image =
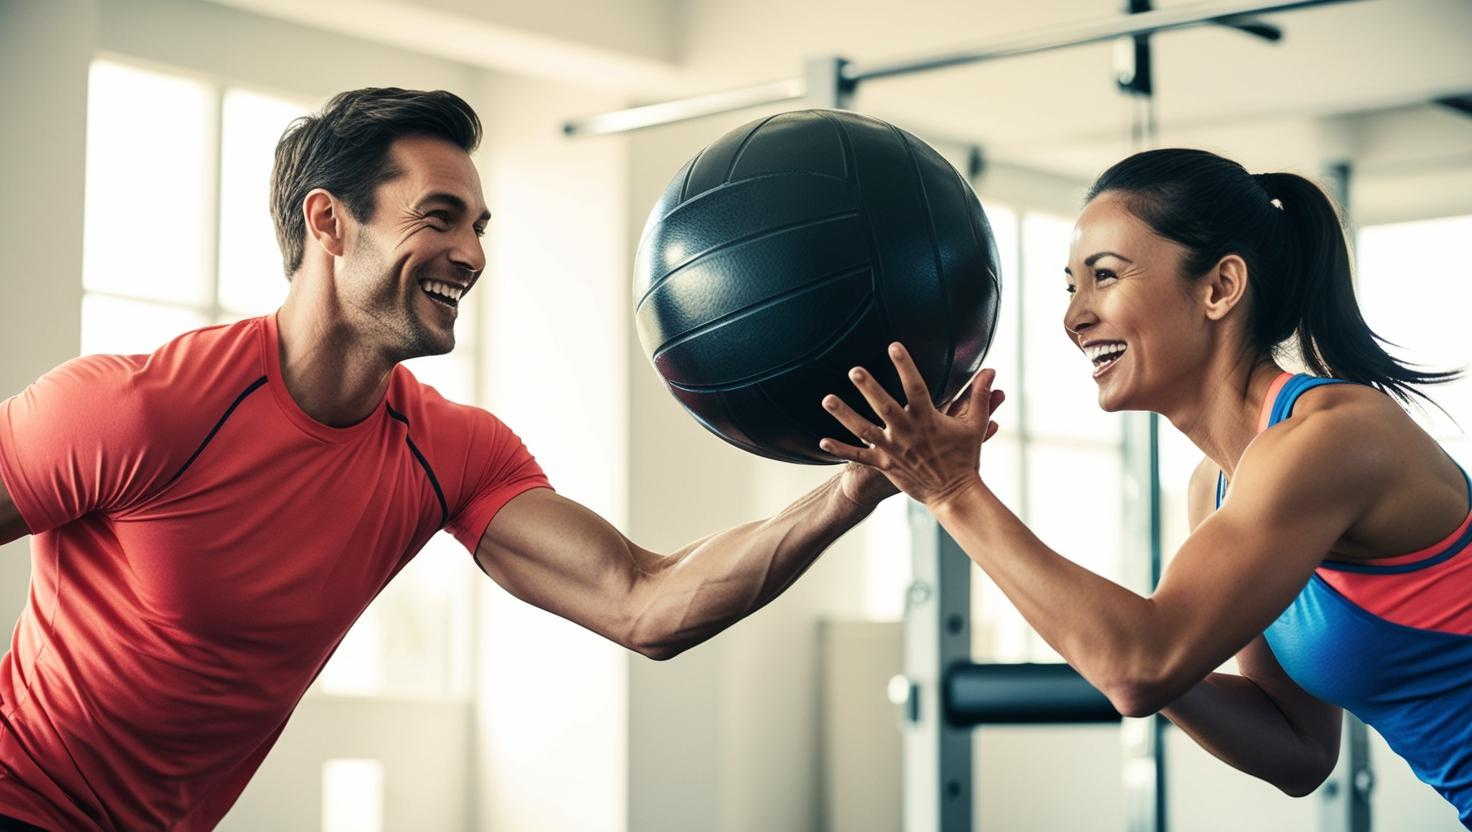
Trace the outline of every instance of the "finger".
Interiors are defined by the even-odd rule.
[[[930,400],[930,392],[924,380],[907,351],[901,343],[895,342],[889,345],[889,355],[898,373],[908,404],[912,411],[934,408]]]
[[[994,421],[988,422],[988,427],[983,439],[984,442],[992,438],[999,430],[999,424]]]
[[[836,395],[828,394],[822,401],[822,406],[845,428],[858,439],[871,447],[884,438],[883,429],[856,412],[849,405]]]
[[[990,402],[995,371],[990,369],[983,369],[972,379],[968,410],[966,417],[968,421],[980,421],[984,422],[990,418]]]
[[[995,413],[1001,405],[1006,399],[1005,392],[1000,389],[994,389],[991,394],[990,404],[989,409],[991,413]]]
[[[871,374],[861,367],[855,367],[849,372],[849,377],[866,401],[883,422],[881,428],[887,428],[903,415],[903,410]]]
[[[862,448],[842,443],[830,438],[825,437],[819,441],[819,448],[830,455],[843,460],[872,466],[878,459],[878,452],[869,448]]]

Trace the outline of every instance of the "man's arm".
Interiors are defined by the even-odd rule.
[[[1236,655],[1238,675],[1214,672],[1161,712],[1211,754],[1241,771],[1270,782],[1290,795],[1301,796],[1314,790],[1331,771],[1338,756],[1341,727],[1341,710],[1303,691],[1282,669],[1261,635]],[[1214,506],[1217,468],[1205,460],[1193,476],[1188,492],[1188,510],[1193,531],[1211,514]]]
[[[657,660],[668,659],[714,635],[772,600],[793,583],[832,542],[867,516],[877,500],[849,497],[843,489],[845,474],[840,474],[769,519],[726,529],[664,556],[639,547],[594,512],[547,489],[531,489],[508,502],[490,523],[479,544],[475,558],[483,571],[518,598],[572,621],[623,646]]]
[[[28,534],[29,530],[10,496],[2,478],[0,481],[0,545],[10,542]]]

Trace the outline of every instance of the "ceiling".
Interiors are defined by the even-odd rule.
[[[801,75],[809,58],[834,55],[869,63],[985,45],[1022,33],[1119,16],[1118,4],[1109,0],[1057,0],[1029,3],[992,0],[638,0],[377,0],[212,0],[223,4],[503,72],[615,90],[633,105]],[[1163,143],[1227,147],[1251,167],[1255,156],[1273,160],[1345,157],[1381,169],[1445,158],[1472,166],[1472,118],[1431,101],[1472,93],[1472,3],[1467,0],[1359,0],[1263,17],[1285,32],[1278,44],[1215,25],[1154,35],[1155,106]],[[1114,43],[1102,43],[867,82],[859,90],[853,105],[926,135],[980,143],[989,154],[1061,172],[1088,175],[1129,149],[1130,107],[1114,86]],[[1211,5],[1158,1],[1157,6]]]

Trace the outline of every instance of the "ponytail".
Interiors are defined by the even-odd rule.
[[[1191,281],[1206,273],[1228,254],[1238,254],[1246,264],[1254,296],[1249,330],[1254,350],[1275,357],[1283,346],[1294,342],[1311,372],[1374,386],[1407,403],[1413,395],[1431,401],[1413,386],[1441,383],[1458,378],[1459,372],[1425,371],[1391,356],[1363,319],[1354,294],[1349,247],[1338,213],[1326,194],[1310,180],[1291,173],[1248,174],[1238,163],[1202,150],[1166,149],[1138,153],[1112,166],[1090,187],[1086,202],[1107,191],[1121,194],[1130,210],[1160,236],[1184,247],[1183,275]]]
[[[1280,211],[1290,238],[1284,252],[1288,261],[1271,271],[1295,286],[1287,311],[1294,320],[1294,334],[1305,365],[1314,373],[1376,386],[1404,401],[1420,393],[1411,386],[1443,382],[1455,378],[1458,373],[1425,371],[1397,360],[1382,347],[1386,342],[1370,329],[1361,315],[1354,293],[1351,256],[1341,220],[1333,204],[1320,187],[1304,177],[1290,173],[1266,173],[1253,176]]]

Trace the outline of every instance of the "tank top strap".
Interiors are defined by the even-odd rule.
[[[1331,384],[1350,383],[1345,380],[1312,376],[1305,374],[1289,374],[1285,372],[1278,377],[1269,388],[1258,429],[1259,433],[1290,417],[1298,399],[1305,392],[1315,387]],[[1224,473],[1219,471],[1216,494],[1216,508],[1220,507],[1226,496],[1227,484]]]

